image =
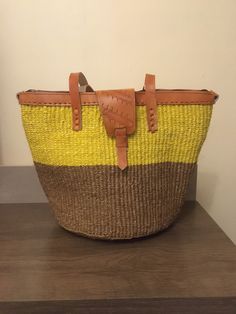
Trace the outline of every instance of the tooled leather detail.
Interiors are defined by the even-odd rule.
[[[127,149],[128,145],[127,136],[134,133],[136,128],[135,107],[135,91],[132,89],[126,89],[122,90],[97,91],[96,93],[98,101],[101,114],[102,115],[105,128],[108,135],[116,138],[116,144],[118,161],[118,165],[123,171],[127,166]]]

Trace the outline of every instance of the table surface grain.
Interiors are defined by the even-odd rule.
[[[109,241],[93,240],[77,236],[66,231],[57,225],[47,204],[0,204],[0,313],[123,313],[225,313],[236,313],[236,250],[234,245],[200,205],[196,202],[186,202],[179,217],[169,229],[156,235],[138,240],[120,241]]]

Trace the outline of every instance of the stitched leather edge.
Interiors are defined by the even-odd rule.
[[[157,126],[158,122],[157,111],[156,97],[155,93],[156,89],[155,79],[155,75],[151,74],[146,74],[145,79],[144,86],[145,94],[146,114],[147,121],[148,131],[153,132],[157,131]]]
[[[156,90],[156,100],[158,105],[167,105],[190,104],[213,104],[218,100],[218,95],[214,91],[200,90]],[[69,92],[49,92],[29,91],[25,91],[17,94],[19,104],[29,105],[64,106],[71,106],[71,101],[70,97]],[[98,105],[97,97],[95,92],[80,92],[81,97],[81,101],[82,105]],[[145,105],[145,92],[141,91],[135,91],[135,101],[137,105]]]

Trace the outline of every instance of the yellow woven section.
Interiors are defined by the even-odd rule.
[[[38,106],[22,105],[22,115],[23,123],[34,161],[49,165],[66,165],[70,166],[91,165],[117,165],[117,159],[114,139],[107,136],[99,110],[98,106],[82,106],[82,115],[83,127],[82,131],[76,132],[71,129],[72,124],[71,107]],[[165,162],[175,162],[192,163],[197,161],[198,155],[207,133],[212,111],[212,105],[163,105],[158,107],[158,131],[154,133],[147,132],[146,113],[145,106],[137,106],[137,126],[135,134],[129,136],[128,161],[128,165],[147,164]]]

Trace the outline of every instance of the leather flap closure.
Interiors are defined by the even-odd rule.
[[[134,89],[124,89],[120,90],[114,90],[98,91],[96,92],[100,110],[108,136],[115,136],[115,130],[118,128],[126,128],[126,133],[127,135],[131,134],[135,132],[136,125],[135,108],[135,93]]]
[[[115,137],[116,141],[117,156],[119,168],[123,170],[127,167],[128,163],[127,155],[128,141],[127,137],[135,132],[136,126],[135,96],[135,92],[134,89],[123,89],[121,90],[114,90],[98,91],[96,92],[100,110],[103,120],[107,134],[112,137]]]

